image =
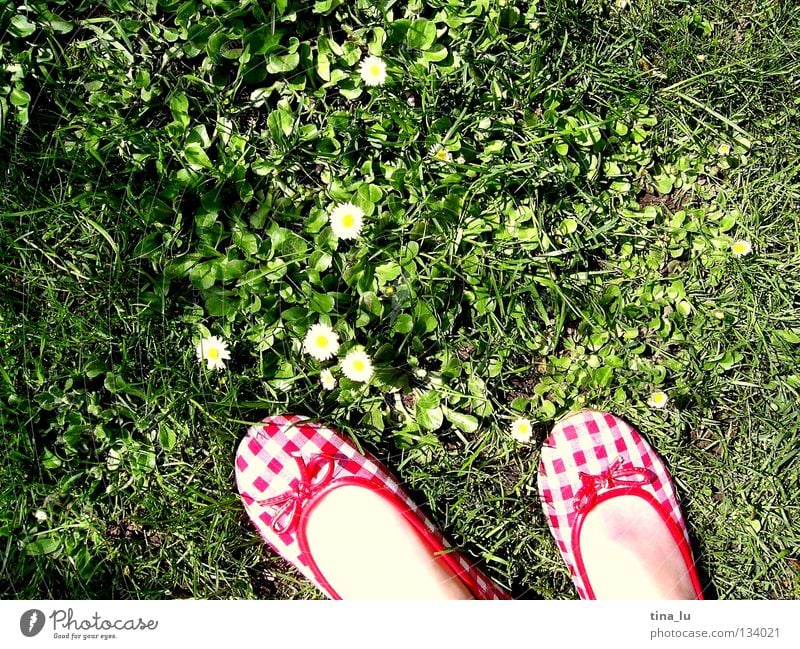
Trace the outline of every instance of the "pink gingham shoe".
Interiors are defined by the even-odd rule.
[[[408,496],[392,476],[371,456],[363,454],[341,436],[324,425],[296,415],[267,417],[260,425],[251,427],[239,445],[236,461],[236,475],[239,491],[250,519],[268,545],[293,565],[324,594],[333,599],[341,599],[317,566],[310,550],[306,533],[307,522],[317,504],[336,488],[343,486],[357,486],[369,490],[385,499],[400,513],[430,550],[432,556],[453,575],[457,576],[475,599],[509,599],[509,595],[451,547],[434,525]]]
[[[662,460],[637,431],[620,419],[610,414],[586,410],[558,422],[543,445],[539,467],[538,488],[552,534],[569,569],[581,599],[596,599],[593,588],[586,574],[581,552],[581,528],[587,514],[601,502],[621,495],[641,497],[654,508],[668,528],[677,547],[680,551],[698,599],[704,599],[690,548],[688,533],[670,476]]]

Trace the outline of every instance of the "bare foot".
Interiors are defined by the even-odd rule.
[[[638,496],[627,495],[611,498],[598,504],[587,514],[580,532],[579,542],[587,577],[597,599],[697,599],[684,558],[668,527],[650,504]]]
[[[385,499],[366,488],[351,485],[337,488],[326,494],[307,514],[306,536],[311,554],[321,573],[343,599],[472,599],[471,594],[461,581],[441,561],[437,560],[411,524]]]

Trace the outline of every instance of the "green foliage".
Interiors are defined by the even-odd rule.
[[[273,412],[296,411],[329,421],[380,455],[450,528],[446,530],[503,583],[552,598],[571,595],[567,572],[553,573],[557,552],[533,503],[537,456],[509,439],[508,424],[518,416],[535,422],[535,449],[554,419],[583,406],[613,409],[639,427],[665,456],[677,476],[713,587],[724,597],[796,597],[798,578],[786,562],[800,533],[784,512],[797,493],[798,316],[796,92],[791,54],[797,54],[797,8],[760,0],[747,12],[718,1],[696,8],[673,0],[633,3],[626,10],[609,1],[484,2],[151,0],[144,2],[32,3],[0,12],[0,133],[9,163],[0,188],[0,263],[11,282],[0,300],[0,421],[5,432],[0,502],[13,502],[0,517],[8,594],[22,596],[199,597],[310,596],[283,567],[267,561],[245,522],[230,479],[230,457],[245,424]],[[305,333],[318,321],[334,327],[346,351],[364,345],[377,370],[369,384],[350,381],[330,362],[320,363],[301,351]],[[226,372],[208,372],[195,356],[195,343],[212,333],[231,342],[233,355]],[[348,201],[363,209],[365,225],[358,240],[338,240],[328,223],[332,207]],[[359,77],[359,63],[370,54],[387,62],[387,84],[367,87]],[[337,389],[321,391],[318,377],[326,366],[337,371]],[[753,243],[753,254],[737,258],[730,247],[739,238]],[[661,412],[646,405],[657,388],[671,399]],[[259,573],[279,575],[266,586]]]

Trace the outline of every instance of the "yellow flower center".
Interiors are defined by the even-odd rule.
[[[447,159],[447,153],[445,150],[441,149],[437,151],[436,156],[439,160],[446,161]]]
[[[363,361],[359,359],[357,359],[353,361],[353,369],[357,372],[361,372],[365,370],[365,365]]]
[[[380,75],[381,71],[380,67],[377,65],[373,65],[370,70],[371,74],[376,77]]]
[[[653,396],[653,401],[656,403],[662,403],[665,399],[665,395],[662,393],[655,393]]]
[[[207,354],[208,358],[215,360],[219,358],[220,354],[219,350],[215,347],[212,347],[208,349]]]
[[[319,335],[316,339],[316,343],[318,347],[322,348],[326,348],[328,346],[328,342],[327,337],[323,336],[324,335]]]
[[[342,224],[345,228],[349,228],[353,227],[355,220],[354,214],[349,213],[345,213],[342,218]]]
[[[527,423],[522,423],[518,425],[518,433],[524,435],[528,434],[530,431],[530,427]]]
[[[747,250],[747,244],[743,242],[738,242],[734,244],[733,249],[735,253],[740,254],[744,254]]]

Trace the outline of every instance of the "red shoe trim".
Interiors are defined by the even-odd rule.
[[[686,542],[683,532],[666,512],[662,506],[651,494],[637,486],[627,486],[613,488],[598,495],[592,504],[578,514],[573,526],[571,541],[576,563],[576,568],[585,586],[589,599],[597,600],[587,575],[579,543],[580,532],[586,516],[601,503],[618,496],[629,495],[640,497],[653,507],[670,532],[674,542],[678,545],[698,601],[704,599],[690,548]]]
[[[318,491],[312,499],[307,502],[300,515],[296,531],[297,539],[302,552],[308,557],[310,568],[321,585],[331,593],[333,599],[342,599],[324,576],[315,562],[309,546],[306,531],[309,516],[327,494],[340,487],[347,486],[357,486],[366,488],[384,499],[411,524],[418,537],[430,550],[437,561],[444,564],[446,569],[460,580],[476,599],[482,597],[478,585],[467,572],[463,571],[450,555],[455,550],[443,546],[437,537],[433,535],[419,518],[395,494],[379,483],[361,478],[349,476],[336,479]]]

